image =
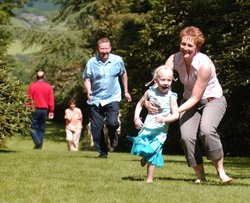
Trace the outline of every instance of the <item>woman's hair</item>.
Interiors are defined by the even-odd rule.
[[[199,50],[200,50],[205,41],[205,39],[204,35],[200,29],[196,27],[192,26],[189,26],[185,28],[180,32],[179,36],[180,42],[184,36],[189,36],[193,38],[196,45],[198,49]]]
[[[162,72],[164,72],[172,76],[173,80],[174,79],[173,72],[172,68],[170,68],[164,65],[162,65],[158,67],[154,70],[152,76],[153,74],[153,77],[151,81],[145,84],[145,86],[148,86],[153,82],[160,76]]]

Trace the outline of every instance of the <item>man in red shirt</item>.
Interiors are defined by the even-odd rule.
[[[34,149],[42,149],[44,133],[47,117],[52,120],[54,117],[54,96],[52,86],[48,83],[44,81],[45,76],[44,71],[40,70],[37,73],[37,81],[31,83],[28,89],[28,95],[30,99],[30,105],[34,107],[34,111],[32,113],[31,134],[34,144],[35,144]]]

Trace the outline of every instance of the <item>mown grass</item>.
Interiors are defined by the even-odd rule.
[[[128,153],[120,153],[114,152],[110,154],[108,159],[100,159],[96,158],[98,154],[94,151],[81,151],[73,153],[68,151],[64,139],[65,136],[63,126],[55,126],[49,123],[46,132],[46,137],[43,150],[39,151],[34,151],[32,142],[29,136],[23,138],[15,137],[8,141],[8,149],[1,149],[0,154],[1,165],[0,168],[0,202],[105,202],[130,202],[128,203],[140,202],[219,202],[239,203],[249,202],[250,170],[250,158],[245,158],[241,157],[235,158],[225,158],[225,166],[228,173],[234,177],[232,184],[224,185],[220,183],[213,167],[210,162],[206,161],[205,166],[208,181],[207,183],[198,185],[193,183],[195,178],[191,169],[187,167],[183,156],[164,155],[165,165],[163,169],[156,169],[155,178],[155,182],[148,185],[145,181],[146,168],[139,167],[139,157],[133,156]]]

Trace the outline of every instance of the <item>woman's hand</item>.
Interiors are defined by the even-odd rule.
[[[145,101],[144,104],[144,105],[147,109],[150,114],[153,114],[161,112],[159,111],[161,110],[157,107],[156,106],[154,103],[154,102],[149,101]]]

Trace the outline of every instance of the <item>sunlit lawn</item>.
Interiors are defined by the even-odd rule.
[[[93,151],[81,151],[73,153],[67,151],[63,126],[55,127],[49,123],[46,133],[46,137],[43,150],[39,151],[34,151],[32,142],[29,136],[24,138],[16,137],[8,141],[8,149],[4,149],[0,150],[0,158],[1,162],[0,171],[0,202],[130,202],[219,202],[217,203],[226,202],[249,202],[250,192],[250,158],[232,158],[226,157],[225,162],[226,171],[234,178],[233,184],[225,185],[221,184],[210,162],[205,159],[205,166],[208,182],[200,185],[194,183],[195,178],[191,169],[187,167],[183,156],[164,155],[165,165],[163,169],[156,169],[155,178],[155,182],[148,185],[145,181],[146,168],[139,167],[139,157],[133,156],[128,153],[120,153],[114,152],[110,154],[108,159],[100,159],[96,158],[98,154]]]

